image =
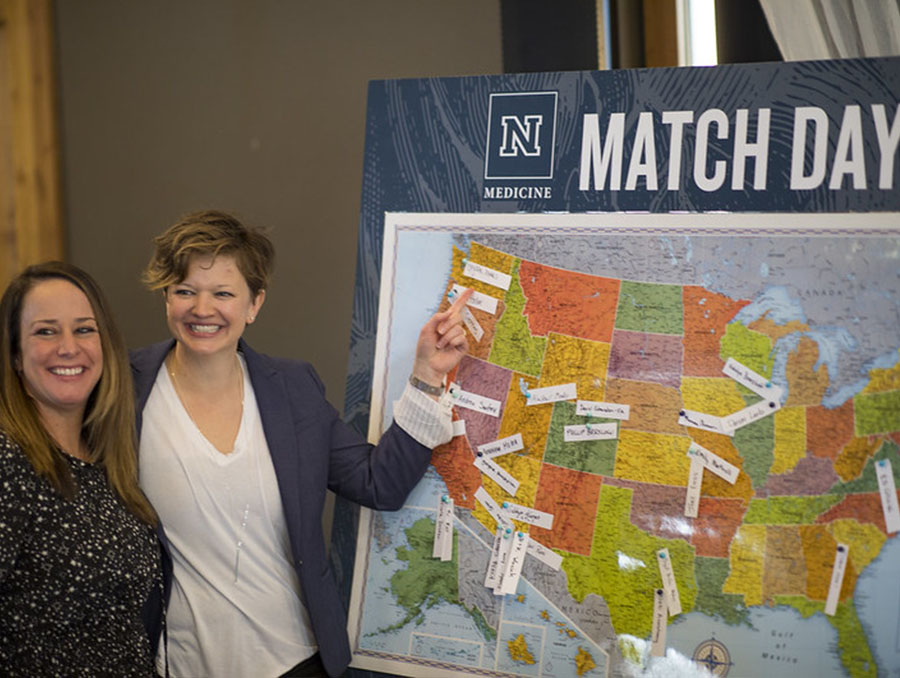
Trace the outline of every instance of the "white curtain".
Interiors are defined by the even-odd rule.
[[[760,0],[770,28],[785,60],[790,60],[890,56],[900,55],[900,0]]]

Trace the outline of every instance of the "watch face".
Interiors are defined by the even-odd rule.
[[[703,666],[709,670],[711,674],[717,678],[725,678],[728,674],[730,669],[733,664],[730,658],[730,654],[724,644],[713,638],[700,643],[695,650],[692,657],[694,662]]]

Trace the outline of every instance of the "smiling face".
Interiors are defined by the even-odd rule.
[[[169,329],[178,342],[181,349],[198,356],[215,355],[224,352],[234,352],[246,325],[254,320],[263,302],[265,294],[262,290],[254,300],[245,279],[232,255],[221,254],[215,257],[208,255],[195,256],[190,262],[184,280],[167,288],[165,294],[167,318]]]
[[[72,283],[62,279],[49,279],[38,283],[31,288],[24,297],[20,319],[20,356],[18,362],[26,392],[33,398],[40,413],[45,419],[49,415],[83,415],[88,398],[99,380],[103,370],[103,355],[99,331],[95,314],[86,295]]]

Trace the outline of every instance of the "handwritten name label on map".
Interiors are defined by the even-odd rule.
[[[681,613],[680,599],[672,565],[668,549],[664,548],[657,552],[657,558],[665,595],[667,609],[669,615],[676,615]]]
[[[504,469],[498,465],[489,458],[483,457],[476,457],[473,465],[490,478],[509,494],[514,497],[517,492],[520,483]]]
[[[480,324],[467,306],[462,309],[461,316],[466,327],[474,338],[476,342],[480,342],[483,336],[484,331]]]
[[[506,573],[509,556],[513,546],[512,539],[513,530],[502,529],[501,534],[496,569],[496,574],[493,586],[493,591],[495,595],[503,595],[503,582]]]
[[[577,400],[576,405],[576,415],[583,416],[589,416],[625,420],[629,419],[630,413],[630,406],[626,404],[621,404],[597,401]]]
[[[654,594],[653,615],[651,637],[651,656],[660,657],[664,657],[666,652],[666,636],[668,619],[667,614],[667,606],[664,589],[655,589]]]
[[[481,485],[474,496],[488,512],[498,526],[499,527],[507,527],[512,528],[513,526],[509,519],[505,516],[500,506],[487,492]]]
[[[519,531],[513,534],[512,541],[502,583],[502,593],[507,594],[512,594],[516,593],[525,556],[529,540],[529,537],[527,533]]]
[[[876,472],[887,534],[891,534],[900,531],[900,510],[898,503],[896,487],[892,469],[891,461],[887,459],[881,459],[876,462]]]
[[[734,358],[729,358],[726,363],[723,369],[723,373],[751,390],[765,399],[780,401],[783,391],[781,387],[772,384],[770,380],[735,360]]]
[[[734,436],[734,430],[726,427],[722,417],[708,414],[691,410],[684,409],[679,412],[678,423],[683,426],[714,432],[730,436]]]
[[[765,417],[773,414],[780,409],[780,404],[778,400],[762,400],[723,418],[723,423],[728,429],[735,430]]]
[[[457,384],[452,383],[448,391],[451,395],[453,404],[458,407],[461,407],[486,414],[495,417],[499,417],[501,412],[501,402],[493,399],[463,390]]]
[[[467,305],[486,312],[492,315],[496,313],[498,303],[498,299],[488,295],[475,291],[467,302]],[[456,283],[452,288],[454,298],[464,292],[467,288]]]
[[[698,516],[699,505],[702,482],[702,476],[704,468],[704,461],[698,456],[692,456],[691,459],[689,476],[687,488],[684,512],[685,516],[695,518]]]
[[[590,440],[603,440],[616,439],[618,436],[618,428],[616,422],[604,422],[581,425],[570,425],[564,426],[564,442],[574,442]]]
[[[435,523],[435,530],[432,557],[438,558],[442,561],[448,561],[452,559],[453,534],[453,500],[449,496],[445,495],[438,500],[438,514]]]
[[[562,562],[562,556],[556,553],[550,549],[531,538],[530,537],[527,549],[527,553],[545,564],[552,569],[556,571],[560,569]]]
[[[452,420],[452,436],[455,437],[466,434],[466,421],[462,419]]]
[[[570,400],[575,400],[577,397],[575,383],[568,383],[559,385],[551,386],[528,390],[527,405],[532,405],[549,403]]]
[[[477,449],[484,457],[492,458],[516,451],[522,450],[524,446],[521,434],[518,433],[492,442],[479,445]]]
[[[552,529],[553,519],[553,515],[533,508],[523,506],[509,502],[504,502],[502,509],[506,515],[516,520],[549,530]]]
[[[826,615],[833,616],[836,612],[845,571],[848,555],[848,549],[847,545],[838,543],[827,597],[824,612]]]
[[[693,459],[700,459],[705,467],[728,482],[733,485],[736,481],[741,470],[719,456],[696,443],[692,442],[688,450],[687,455]]]
[[[508,534],[505,528],[498,526],[495,531],[490,558],[484,582],[485,587],[493,589],[498,583],[500,576],[499,568],[501,559],[501,554],[505,544],[504,536]]]
[[[473,262],[467,261],[463,271],[463,275],[499,288],[504,290],[508,290],[512,280],[511,276],[501,272]]]

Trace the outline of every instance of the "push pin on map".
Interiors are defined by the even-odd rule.
[[[531,394],[528,388],[528,385],[524,378],[520,378],[520,389],[522,393],[526,398],[530,398]]]
[[[449,503],[449,496],[445,494],[445,495],[442,496],[441,501],[444,503]]]
[[[502,508],[507,509],[509,506],[509,502],[505,501],[502,504]]]
[[[585,421],[586,430],[590,432],[592,430],[591,427],[592,414],[588,413],[586,416],[586,423]]]
[[[769,406],[770,408],[774,408],[776,407],[776,403],[771,401],[769,402]]]
[[[524,538],[525,535],[522,531],[518,532],[518,537],[520,540]]]
[[[456,295],[456,290],[452,289],[447,293],[447,298],[452,302]]]
[[[512,532],[512,528],[506,526],[503,536],[504,539],[508,538],[511,534]]]

